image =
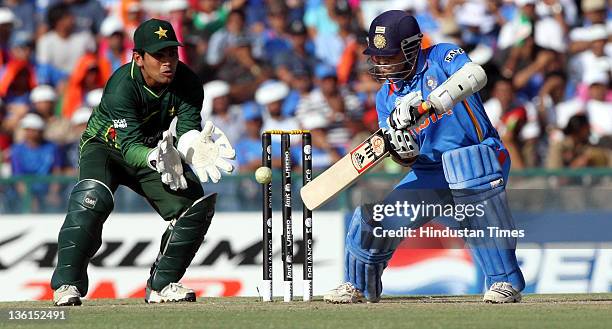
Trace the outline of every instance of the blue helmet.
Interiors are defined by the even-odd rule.
[[[420,30],[417,20],[412,16],[401,10],[391,10],[382,13],[373,20],[370,26],[368,37],[368,46],[364,52],[365,55],[381,57],[394,56],[401,52],[404,56],[405,60],[401,62],[392,64],[378,64],[370,60],[371,67],[370,72],[374,77],[380,80],[388,80],[392,82],[406,78],[412,75],[415,69],[423,35]]]

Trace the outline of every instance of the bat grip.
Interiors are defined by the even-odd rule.
[[[418,113],[420,117],[421,116],[429,113],[432,107],[430,103],[428,101],[424,101],[419,105],[418,109]]]

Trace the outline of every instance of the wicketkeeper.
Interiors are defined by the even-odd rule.
[[[106,84],[101,103],[93,112],[80,143],[79,180],[71,192],[67,214],[58,238],[58,262],[51,281],[51,286],[54,290],[54,304],[60,306],[81,304],[80,298],[88,292],[87,265],[101,245],[102,226],[114,207],[113,194],[120,184],[126,186],[144,197],[169,225],[162,237],[160,252],[151,269],[147,283],[145,302],[150,303],[173,301],[195,301],[195,291],[182,286],[179,282],[202,242],[214,215],[216,194],[205,195],[201,183],[210,180],[215,183],[221,178],[220,171],[231,172],[234,167],[226,160],[235,158],[235,152],[223,132],[207,121],[202,130],[200,113],[203,100],[203,90],[200,80],[186,65],[179,61],[177,47],[181,46],[170,23],[156,19],[151,19],[139,25],[134,34],[135,47],[132,61],[118,69]],[[176,141],[169,129],[172,120],[176,120]]]

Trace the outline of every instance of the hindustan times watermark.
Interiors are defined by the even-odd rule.
[[[398,218],[402,217],[407,218],[413,222],[419,218],[431,218],[442,217],[453,218],[458,221],[462,221],[467,218],[476,217],[483,217],[485,214],[485,209],[487,201],[477,204],[431,204],[423,202],[416,204],[405,201],[397,201],[393,204],[375,204],[372,209],[372,220],[379,222],[388,217]]]
[[[525,238],[525,231],[521,229],[503,229],[493,226],[489,226],[483,229],[469,229],[465,228],[461,229],[454,229],[447,227],[441,229],[428,226],[415,228],[408,228],[404,227],[392,230],[377,227],[373,229],[372,234],[377,238],[461,238]]]

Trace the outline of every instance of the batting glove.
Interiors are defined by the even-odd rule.
[[[395,129],[399,129],[410,128],[416,124],[419,117],[418,110],[419,105],[423,102],[421,91],[409,93],[406,95],[396,99],[394,108],[387,119],[387,122],[389,126]]]
[[[174,146],[173,143],[173,136],[169,131],[165,131],[156,148],[152,149],[147,156],[149,167],[161,174],[161,179],[163,183],[169,186],[171,190],[186,189],[187,187],[187,183],[183,173],[183,169],[180,154]]]
[[[202,131],[192,130],[187,132],[179,139],[178,146],[178,151],[187,163],[191,164],[199,178],[201,182],[206,182],[210,179],[213,183],[217,183],[221,178],[221,171],[228,173],[233,172],[234,168],[232,164],[227,160],[235,160],[236,153],[225,134],[222,130],[215,126],[211,121],[207,121]]]
[[[414,137],[412,135],[408,130],[400,129],[390,129],[388,128],[383,130],[386,138],[390,145],[390,152],[394,159],[395,159],[402,164],[408,165],[414,162],[420,153],[420,148]]]

